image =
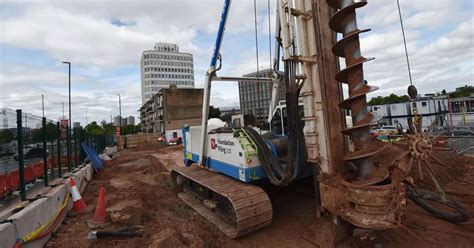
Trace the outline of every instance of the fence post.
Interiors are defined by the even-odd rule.
[[[23,144],[22,135],[23,131],[22,122],[22,111],[23,110],[20,109],[16,110],[17,114],[17,132],[18,152],[19,171],[20,189],[20,193],[21,201],[26,201],[26,197],[25,180],[24,175],[25,177],[24,169]]]
[[[62,173],[61,166],[62,168],[61,161],[61,129],[60,122],[57,122],[57,146],[58,164],[58,177],[60,178],[62,177]]]
[[[44,167],[43,169],[44,173],[43,178],[44,182],[44,186],[48,186],[48,164],[47,155],[46,136],[46,117],[44,117],[42,118],[43,136],[43,148],[44,150],[43,155],[43,159]]]
[[[82,143],[85,141],[84,136],[84,129],[80,128],[79,131],[79,153],[80,157],[79,155],[81,161],[84,161],[85,157],[85,155],[83,150]]]
[[[127,135],[126,134],[122,135],[124,136],[124,149],[127,149]]]
[[[54,153],[55,155],[54,143],[54,139],[55,141],[54,135],[51,140],[51,165],[50,178],[53,179],[54,179],[54,172],[55,162],[56,164],[55,159],[56,159]]]
[[[67,133],[66,137],[67,139],[67,171],[70,172],[72,167],[72,163],[71,158],[72,154],[71,153],[71,140],[70,129],[70,125],[66,125],[66,129]]]
[[[79,166],[78,165],[77,143],[77,132],[78,128],[73,128],[74,133],[73,131],[74,147],[74,153],[75,167]]]

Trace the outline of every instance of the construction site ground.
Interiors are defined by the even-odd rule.
[[[174,166],[183,166],[183,154],[181,146],[161,146],[157,145],[124,150],[117,153],[112,161],[89,183],[82,196],[88,206],[88,211],[81,215],[67,217],[63,224],[45,247],[303,247],[317,247],[306,237],[327,238],[323,233],[308,234],[311,225],[316,218],[316,207],[311,180],[302,180],[286,188],[264,187],[271,199],[274,210],[274,218],[270,226],[235,240],[228,238],[179,199],[170,187],[169,171]],[[377,243],[384,247],[474,247],[474,220],[461,224],[454,224],[435,218],[409,200],[406,215],[401,228],[376,232],[372,234],[359,236],[350,235],[338,243],[337,247],[374,247]],[[445,162],[446,166],[436,165],[435,168],[448,195],[463,203],[472,215],[474,207],[474,159],[465,157],[455,156],[450,153],[438,153],[439,157]],[[87,220],[92,218],[100,186],[106,188],[107,209],[111,219],[109,224],[102,230],[118,230],[126,228],[137,228],[143,232],[143,237],[127,238],[105,238],[97,240],[87,240],[89,230]],[[390,147],[377,158],[379,162],[392,161],[397,153],[396,147]],[[432,188],[427,176],[421,186]],[[415,172],[414,179],[418,180]]]

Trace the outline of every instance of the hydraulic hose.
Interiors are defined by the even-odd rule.
[[[278,186],[286,186],[303,173],[307,158],[306,146],[302,123],[298,103],[298,101],[301,85],[296,82],[296,62],[288,61],[290,62],[285,61],[285,77],[287,93],[286,95],[287,113],[287,125],[286,130],[288,130],[287,163],[282,165],[273,154],[265,141],[253,128],[245,127],[243,128],[256,145],[258,150],[258,156],[271,183]]]
[[[422,208],[436,217],[455,223],[460,223],[467,222],[470,218],[469,214],[465,207],[460,203],[448,197],[447,196],[445,200],[439,193],[413,187],[407,185],[406,195],[418,205]],[[439,208],[436,207],[428,203],[429,201],[444,205],[455,211],[455,212]]]

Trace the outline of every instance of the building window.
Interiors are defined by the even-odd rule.
[[[427,102],[423,101],[424,102],[420,102],[422,103],[422,107],[426,107],[427,106]]]

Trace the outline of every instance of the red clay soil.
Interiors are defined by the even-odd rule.
[[[379,242],[391,247],[474,247],[474,219],[462,224],[454,224],[434,217],[419,207],[411,201],[408,201],[407,213],[402,228],[384,231],[377,233],[377,238]],[[432,162],[431,163],[440,184],[447,196],[461,202],[472,216],[474,215],[474,158],[470,157],[457,155],[449,152],[434,151],[433,155],[437,157],[443,164]],[[423,179],[420,179],[418,168],[414,165],[411,171],[410,176],[414,179],[414,183],[420,188],[437,191],[425,167],[422,169]],[[403,148],[396,145],[387,144],[387,146],[377,157],[379,163],[386,163],[393,160],[401,153]]]
[[[169,168],[182,164],[182,146],[168,147],[155,146],[144,148],[138,148],[121,151],[103,171],[92,180],[83,193],[83,197],[90,211],[79,216],[69,216],[46,247],[317,247],[303,238],[303,234],[315,219],[315,204],[311,180],[304,180],[285,188],[265,187],[272,201],[274,208],[274,219],[270,226],[254,233],[235,240],[228,238],[180,200],[170,188],[169,181]],[[402,228],[375,233],[373,239],[365,240],[354,237],[345,238],[337,247],[371,247],[375,244],[380,244],[385,247],[472,247],[474,243],[474,221],[457,225],[433,217],[409,201],[407,215]],[[435,168],[448,195],[464,203],[471,213],[474,206],[474,160],[439,152],[437,156],[446,162],[446,166],[435,165]],[[114,221],[101,230],[118,230],[131,227],[144,233],[142,237],[128,238],[105,238],[98,240],[90,240],[86,238],[89,231],[86,221],[92,218],[100,186],[106,187],[108,213]],[[396,147],[389,147],[377,159],[381,161],[391,159],[399,152]],[[419,185],[433,186],[428,182],[428,176],[424,177],[426,184]],[[416,183],[418,178],[414,175]]]

